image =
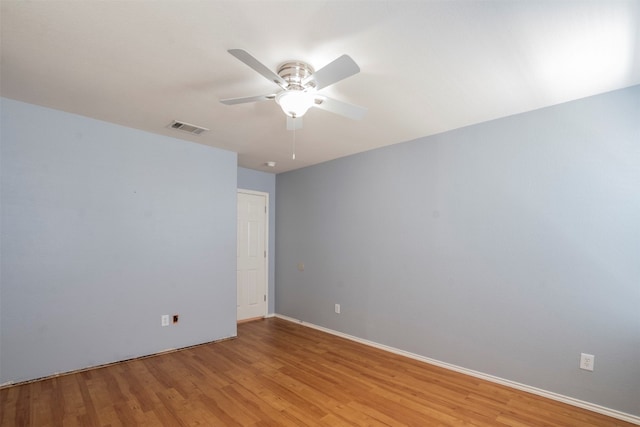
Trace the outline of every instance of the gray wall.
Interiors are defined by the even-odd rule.
[[[238,188],[241,189],[265,192],[269,194],[269,226],[268,259],[269,263],[268,267],[269,271],[268,286],[268,313],[272,315],[275,311],[275,259],[276,257],[275,246],[276,188],[276,175],[274,174],[239,167],[237,172]]]
[[[20,381],[228,337],[236,335],[235,274],[237,158],[233,153],[10,100],[2,99],[2,188],[2,229],[0,327],[1,338],[0,383]],[[161,328],[161,314],[180,314],[179,324]]]
[[[439,360],[640,416],[640,148],[640,85],[635,87],[477,125],[277,175],[276,305],[278,313]],[[595,372],[578,369],[580,352],[595,354]],[[341,303],[342,314],[334,314],[334,303]],[[303,272],[296,269],[299,262],[306,264]]]

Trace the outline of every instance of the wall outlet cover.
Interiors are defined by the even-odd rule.
[[[589,371],[593,371],[594,369],[594,362],[595,358],[594,355],[589,354],[581,353],[580,362],[580,369],[586,370]]]

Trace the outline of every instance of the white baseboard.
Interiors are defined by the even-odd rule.
[[[318,330],[366,345],[380,349],[416,360],[471,376],[533,394],[578,407],[624,421],[640,425],[640,417],[570,397],[523,384],[465,368],[419,355],[347,334],[276,313],[272,316]]]
[[[131,358],[119,360],[72,370],[68,371],[58,372],[44,376],[20,381],[10,381],[0,384],[0,389],[5,387],[18,386],[46,380],[63,376],[71,375],[83,372],[107,367],[131,361],[145,359],[166,354],[204,345],[221,342],[237,338],[237,335],[232,335],[212,341],[196,344],[178,348],[170,348],[145,355],[136,356]]]

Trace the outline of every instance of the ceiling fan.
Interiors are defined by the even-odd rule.
[[[302,125],[301,118],[312,106],[355,120],[363,119],[368,109],[330,98],[317,92],[320,90],[359,72],[361,68],[347,55],[343,55],[316,71],[309,64],[299,61],[291,61],[281,64],[275,73],[247,52],[241,49],[229,49],[229,53],[270,81],[276,84],[281,88],[277,92],[264,95],[236,98],[221,99],[220,102],[227,105],[231,105],[269,100],[275,100],[287,116],[287,129],[292,130],[299,129]]]

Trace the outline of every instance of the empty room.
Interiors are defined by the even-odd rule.
[[[640,2],[633,0],[221,1],[136,0],[38,1],[0,0],[0,427],[9,426],[623,426],[640,425]]]

